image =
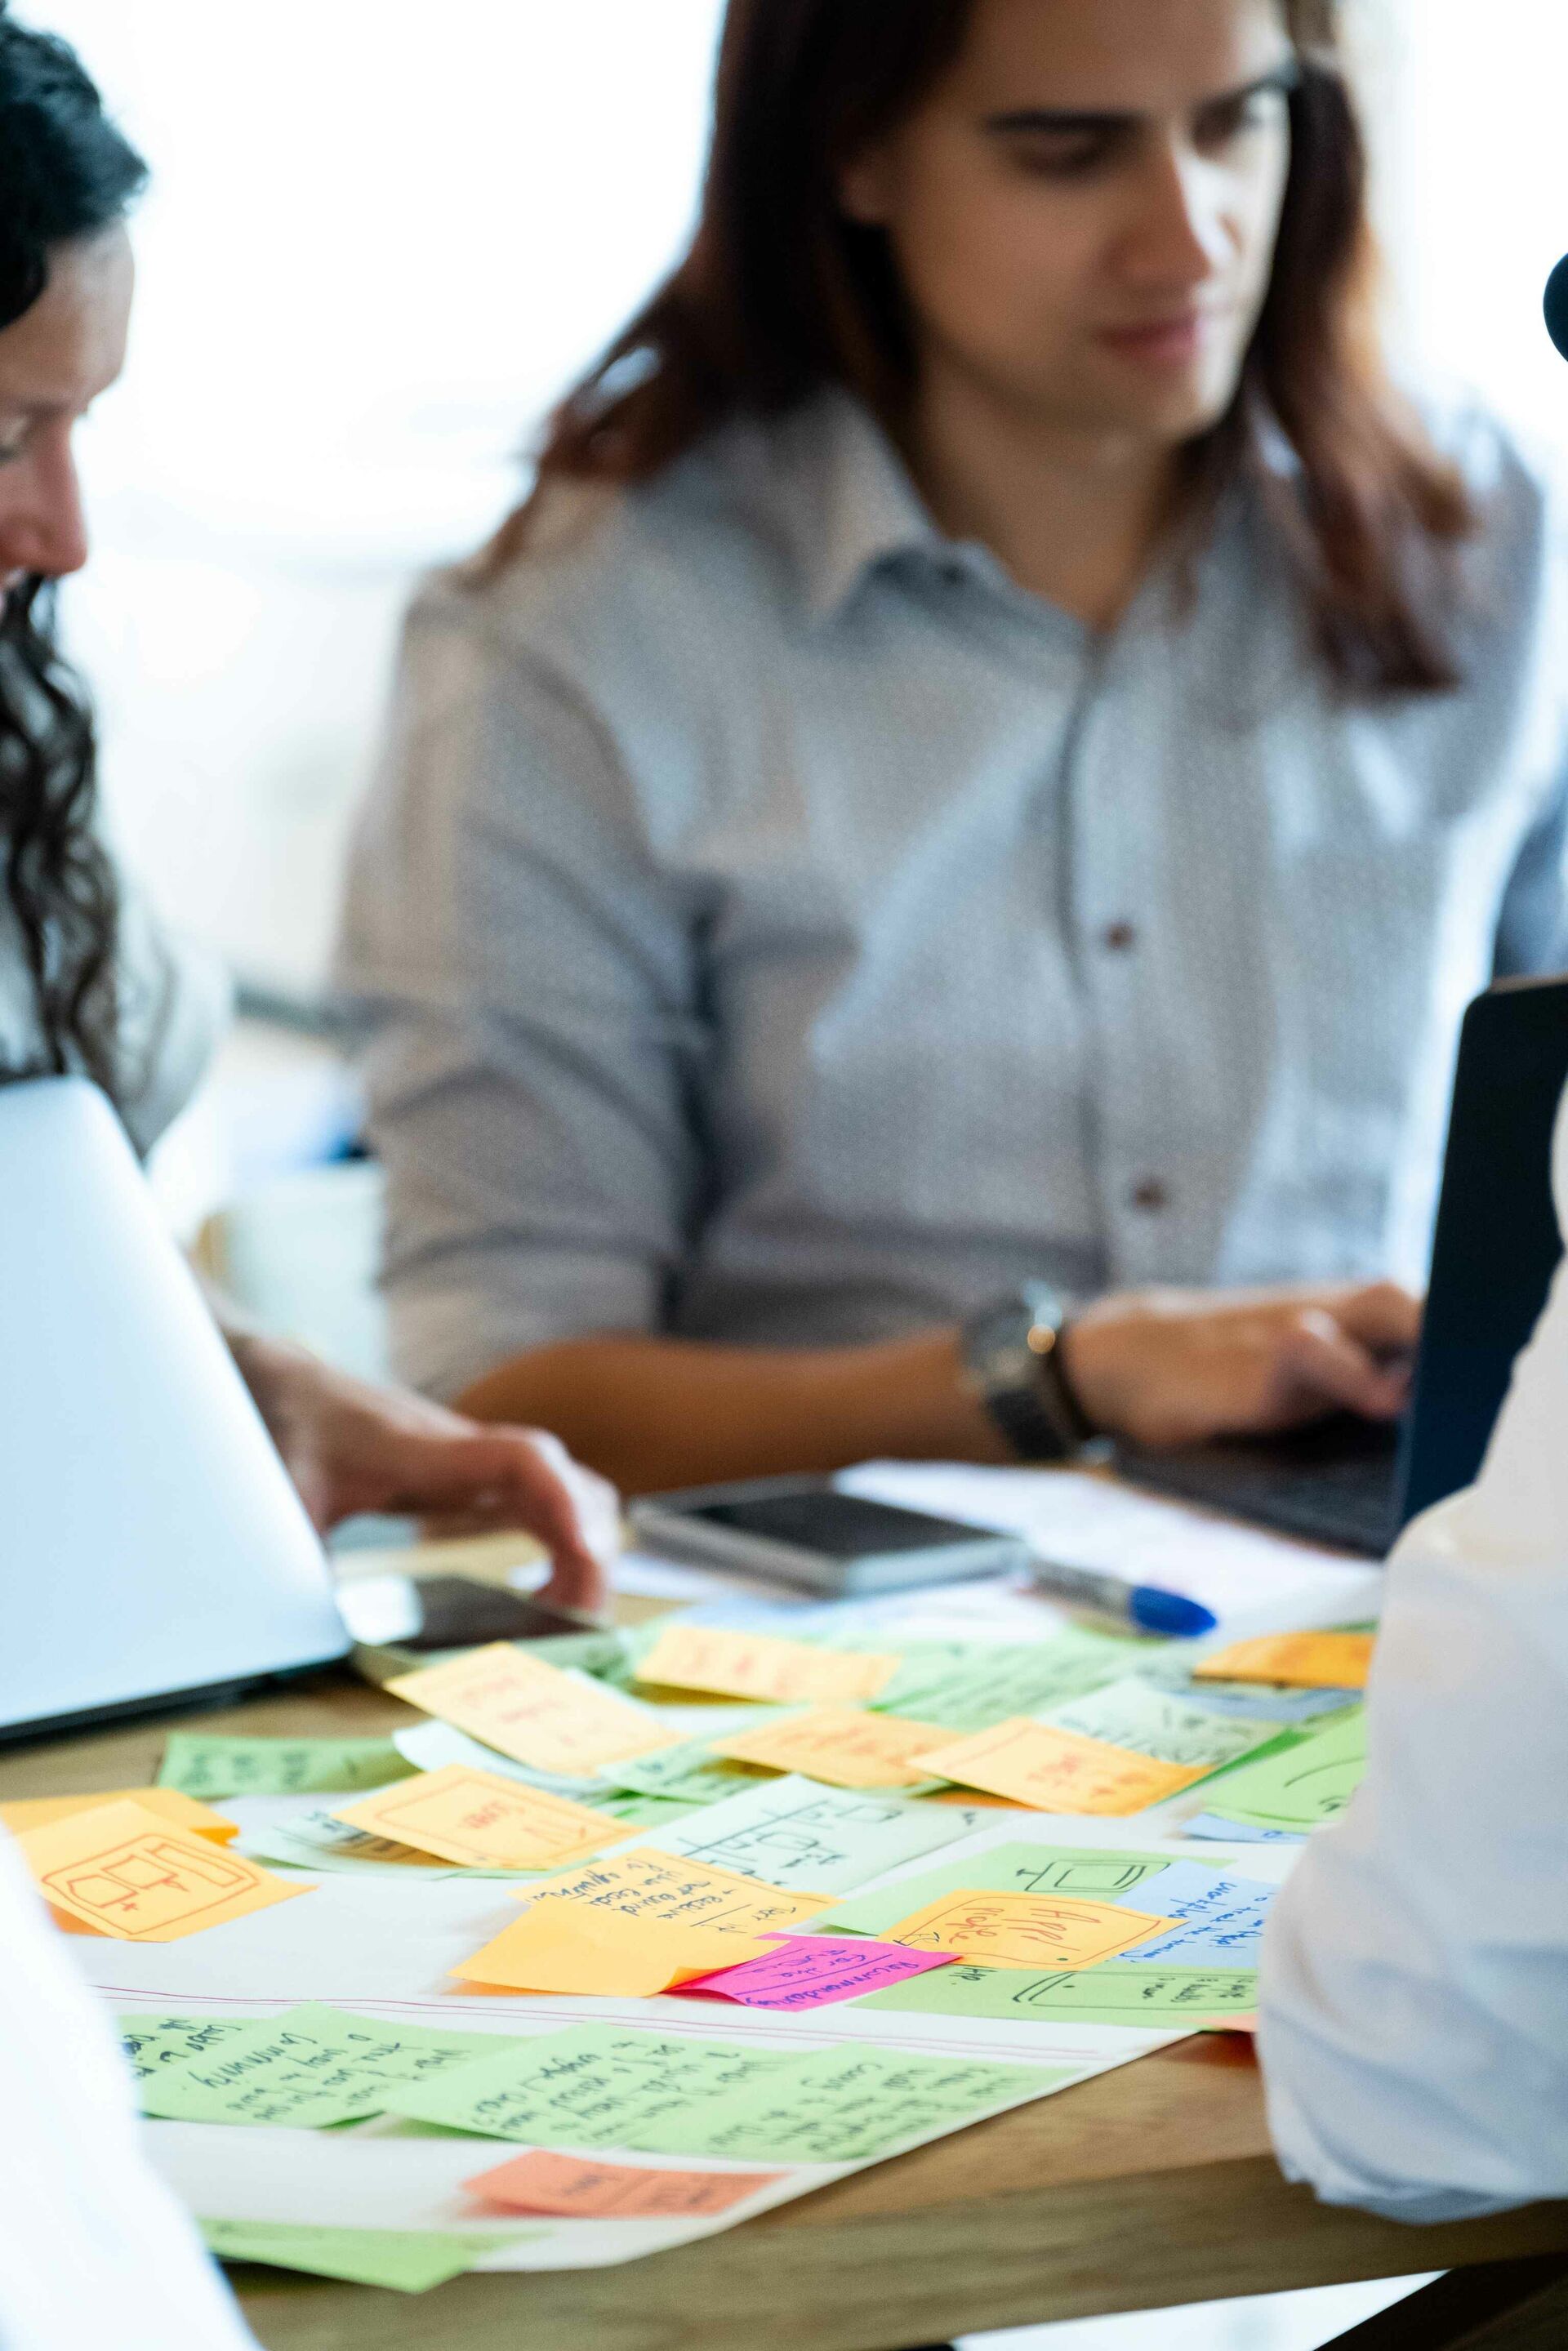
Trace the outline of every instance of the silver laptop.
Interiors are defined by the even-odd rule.
[[[324,1552],[185,1263],[161,1225],[135,1156],[104,1096],[80,1079],[52,1079],[0,1088],[0,1741],[197,1696],[207,1698],[345,1656],[350,1642],[335,1604]]]

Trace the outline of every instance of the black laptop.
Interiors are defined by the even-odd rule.
[[[1399,1430],[1340,1416],[1283,1438],[1228,1441],[1166,1453],[1119,1447],[1116,1466],[1135,1483],[1315,1541],[1382,1557],[1408,1520],[1475,1479],[1517,1357],[1534,1328],[1563,1252],[1552,1194],[1552,1147],[1559,1104],[1568,1081],[1568,978],[1500,983],[1471,1004],[1462,1031],[1426,1320],[1410,1414]]]

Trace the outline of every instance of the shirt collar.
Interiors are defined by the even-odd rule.
[[[809,611],[814,622],[839,617],[872,569],[896,556],[915,551],[937,559],[951,558],[955,550],[930,516],[893,443],[861,402],[845,391],[835,389],[821,395],[800,420],[807,444],[798,451],[794,538]]]

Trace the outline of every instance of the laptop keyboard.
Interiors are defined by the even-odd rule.
[[[1400,1526],[1399,1430],[1339,1417],[1311,1430],[1278,1439],[1225,1442],[1166,1453],[1124,1446],[1115,1456],[1119,1471],[1136,1484],[1300,1538],[1378,1558],[1385,1556]]]

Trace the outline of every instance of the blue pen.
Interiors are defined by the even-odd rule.
[[[1177,1638],[1196,1638],[1216,1629],[1218,1619],[1207,1608],[1185,1596],[1154,1586],[1130,1584],[1118,1578],[1072,1567],[1035,1555],[1032,1562],[1033,1581],[1051,1598],[1110,1617],[1139,1632]]]

